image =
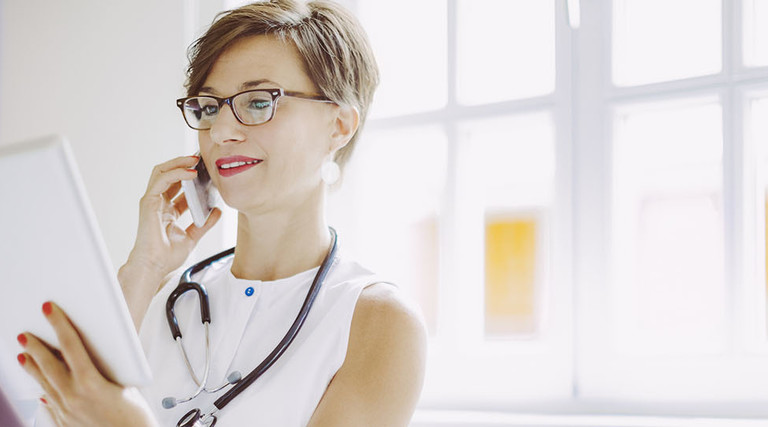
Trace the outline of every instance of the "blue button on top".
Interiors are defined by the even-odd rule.
[[[245,295],[250,297],[251,296],[252,296],[254,292],[254,288],[252,287],[248,287],[245,291]]]

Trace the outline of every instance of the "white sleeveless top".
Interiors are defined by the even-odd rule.
[[[275,364],[217,414],[217,427],[236,426],[306,426],[331,380],[345,359],[352,317],[359,296],[363,288],[379,281],[373,273],[354,262],[337,256],[302,328],[289,348]],[[224,384],[229,373],[237,370],[244,377],[264,359],[284,336],[295,319],[319,268],[314,268],[290,277],[273,281],[254,281],[235,278],[231,272],[232,256],[203,270],[192,278],[207,288],[211,312],[210,336],[211,364],[208,389],[212,389]],[[177,284],[177,280],[167,284],[154,298],[140,328],[140,338],[154,376],[153,384],[141,390],[162,426],[175,426],[180,417],[193,408],[206,409],[230,387],[215,394],[203,393],[191,401],[170,409],[162,408],[162,398],[171,396],[180,399],[189,397],[197,388],[170,333],[165,314],[166,299]],[[200,312],[196,292],[187,292],[177,302],[175,310],[188,356],[197,376],[202,378],[205,356],[204,332],[200,320]]]

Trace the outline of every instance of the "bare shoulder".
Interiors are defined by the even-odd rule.
[[[376,283],[365,288],[361,293],[354,311],[346,356],[343,364],[331,382],[312,419],[311,426],[345,426],[349,425],[384,426],[407,426],[419,399],[423,381],[426,358],[426,331],[419,309],[395,287],[385,283]]]
[[[404,339],[408,334],[415,334],[414,338],[425,338],[425,329],[420,311],[412,301],[405,297],[399,289],[388,283],[381,282],[370,285],[363,289],[358,300],[354,313],[352,324],[353,333],[358,329],[369,329],[401,335]]]
[[[420,311],[399,289],[387,283],[377,283],[364,288],[356,304],[352,321],[345,364],[364,366],[374,372],[390,375],[403,371],[408,372],[420,379],[426,353],[426,331]]]

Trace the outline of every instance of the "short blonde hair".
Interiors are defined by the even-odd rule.
[[[341,148],[336,155],[336,160],[342,167],[350,156],[366,118],[379,78],[378,68],[367,37],[358,20],[344,8],[334,2],[321,0],[304,3],[296,0],[273,0],[250,4],[218,14],[209,29],[190,46],[186,87],[188,96],[197,95],[218,57],[235,42],[245,37],[257,35],[273,35],[284,41],[289,41],[294,44],[303,60],[306,72],[321,94],[339,104],[356,107],[360,114],[360,124],[357,132],[345,147]]]

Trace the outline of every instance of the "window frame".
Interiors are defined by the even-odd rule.
[[[439,125],[444,129],[448,143],[448,169],[447,180],[440,227],[440,241],[450,249],[441,253],[437,335],[431,337],[425,389],[422,395],[420,408],[443,409],[454,408],[457,402],[474,407],[490,405],[499,408],[509,406],[509,396],[514,396],[516,401],[562,400],[571,394],[572,368],[570,355],[572,330],[570,254],[570,192],[571,77],[570,72],[572,35],[568,25],[565,1],[554,0],[555,38],[555,91],[547,95],[524,99],[484,104],[462,105],[457,101],[457,0],[445,0],[447,4],[447,102],[443,108],[420,113],[393,117],[370,118],[366,124],[366,133],[415,126]],[[484,294],[477,291],[477,277],[483,278],[484,264],[482,258],[468,262],[460,248],[472,247],[481,253],[484,249],[485,215],[479,216],[462,208],[458,201],[473,189],[463,187],[460,178],[466,142],[460,130],[462,122],[519,114],[543,112],[551,113],[554,124],[556,167],[554,199],[546,232],[553,239],[545,244],[550,250],[548,263],[555,268],[548,273],[549,288],[546,292],[544,306],[551,317],[543,322],[550,339],[541,341],[484,339]],[[500,360],[504,360],[504,371],[482,368],[489,366],[497,367]],[[468,216],[475,219],[469,231],[464,222]],[[457,370],[457,366],[469,366],[474,368]],[[461,388],[454,385],[464,377]]]
[[[448,142],[448,170],[458,170],[462,136],[458,133],[459,121],[546,110],[552,113],[555,123],[556,167],[555,197],[551,216],[551,266],[548,311],[557,315],[549,321],[553,340],[536,346],[525,342],[483,342],[482,312],[471,314],[471,321],[462,326],[454,314],[464,311],[468,301],[484,308],[484,296],[470,286],[474,275],[457,269],[463,259],[455,244],[464,239],[458,201],[464,191],[455,174],[448,173],[439,238],[450,249],[441,255],[441,293],[438,303],[438,336],[431,338],[427,377],[428,384],[419,407],[423,413],[460,409],[513,412],[669,415],[688,415],[737,418],[768,417],[768,399],[760,398],[730,402],[680,402],[644,401],[628,396],[618,398],[595,387],[595,380],[606,373],[589,361],[602,343],[599,325],[607,320],[604,314],[592,309],[605,302],[600,298],[610,286],[605,260],[610,253],[610,196],[612,128],[610,118],[616,105],[652,100],[677,99],[684,95],[715,95],[723,101],[723,179],[727,282],[734,284],[730,303],[734,349],[759,358],[753,365],[739,358],[722,362],[722,367],[743,364],[741,374],[746,374],[768,359],[768,338],[756,344],[755,337],[768,337],[768,326],[754,327],[754,319],[766,319],[765,242],[750,243],[766,213],[748,202],[755,189],[755,166],[747,160],[752,151],[745,137],[747,102],[756,94],[768,94],[768,67],[743,66],[742,1],[723,0],[722,71],[718,74],[638,86],[615,87],[611,81],[611,0],[555,0],[556,81],[554,94],[528,99],[469,106],[456,104],[456,23],[457,0],[445,0],[448,7],[447,104],[445,108],[406,116],[369,119],[366,131],[438,124],[444,129]],[[224,6],[232,6],[240,0],[192,1],[184,6],[187,42]],[[567,4],[580,6],[580,27],[569,28]],[[224,228],[234,230],[235,217],[224,217]],[[472,387],[461,387],[479,383],[488,390],[474,395]],[[359,0],[342,0],[354,13]],[[188,132],[187,146],[196,147],[194,133]],[[542,364],[541,352],[558,353]],[[551,369],[531,369],[537,363]],[[481,382],[483,377],[493,382],[487,387]],[[754,290],[754,280],[764,285]],[[456,349],[468,349],[457,356]],[[502,388],[511,383],[514,389]]]
[[[573,146],[577,147],[574,163],[576,174],[575,201],[588,198],[589,186],[598,192],[596,205],[577,204],[576,226],[576,284],[580,297],[576,304],[579,315],[578,367],[576,388],[583,402],[608,401],[607,410],[657,415],[692,414],[703,416],[768,416],[761,398],[765,391],[753,381],[743,388],[752,390],[731,403],[709,396],[700,396],[696,403],[681,403],[674,398],[660,399],[648,393],[636,393],[619,389],[633,386],[625,381],[623,386],[606,384],[601,378],[608,377],[621,383],[623,371],[641,368],[642,362],[628,358],[619,368],[609,372],[597,356],[606,344],[601,339],[601,326],[610,320],[605,313],[587,313],[590,307],[605,307],[606,301],[602,298],[610,289],[610,270],[606,268],[603,256],[610,254],[610,230],[601,229],[600,223],[611,223],[611,190],[607,184],[611,182],[611,149],[614,132],[612,124],[613,112],[624,105],[653,101],[672,101],[695,96],[717,96],[721,101],[723,116],[723,186],[726,282],[731,286],[728,304],[731,322],[728,326],[732,341],[745,324],[748,316],[741,313],[746,304],[747,289],[755,284],[745,280],[744,260],[750,257],[745,243],[748,231],[738,219],[744,217],[748,200],[744,190],[743,106],[738,94],[755,83],[768,81],[768,67],[748,68],[742,65],[741,2],[722,1],[723,70],[717,74],[632,87],[620,87],[613,85],[611,77],[611,35],[612,3],[608,1],[584,0],[582,4],[582,25],[578,35],[579,64],[587,64],[578,75],[578,98],[574,121],[579,129]],[[732,355],[741,348],[735,346],[730,357],[725,357],[712,366],[719,371],[711,376],[714,383],[732,378],[747,378],[750,373],[766,379],[767,371],[738,354]],[[670,374],[683,367],[669,356],[667,369]],[[595,234],[602,236],[591,242],[578,238]],[[585,152],[599,152],[599,159],[589,160]],[[697,392],[692,386],[686,390],[689,399]],[[591,171],[591,166],[602,168],[599,172]],[[579,259],[578,253],[587,254]]]

